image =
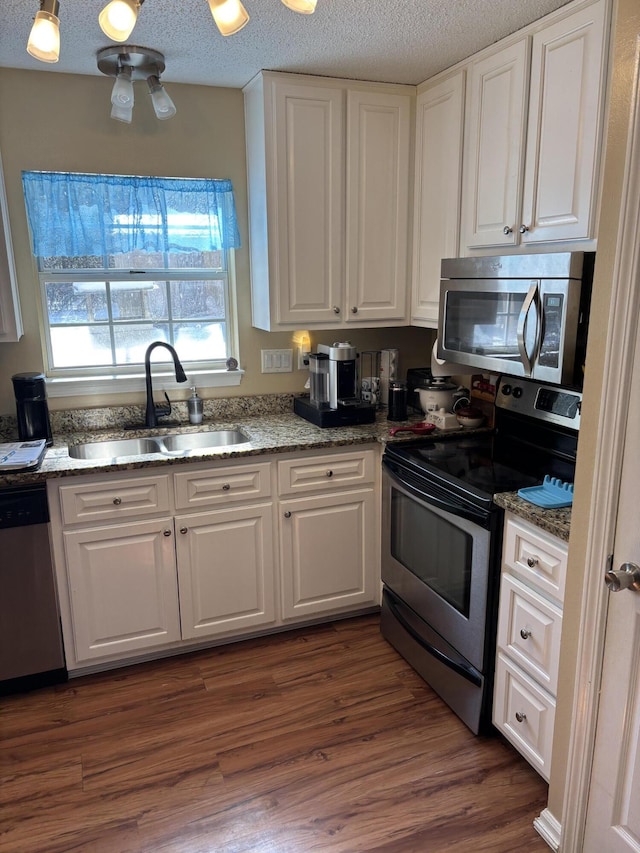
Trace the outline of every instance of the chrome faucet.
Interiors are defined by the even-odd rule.
[[[165,396],[167,403],[158,404],[154,403],[153,398],[150,357],[153,350],[157,347],[164,347],[169,351],[174,361],[176,381],[180,383],[188,381],[185,373],[176,351],[171,345],[162,341],[155,341],[148,346],[145,355],[146,406],[145,421],[145,427],[149,428],[158,426],[158,417],[169,415],[171,412],[171,404],[165,391]]]

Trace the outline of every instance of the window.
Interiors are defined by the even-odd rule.
[[[108,376],[140,372],[147,346],[158,339],[174,345],[185,367],[198,370],[225,370],[228,357],[237,358],[233,290],[233,249],[239,245],[232,189],[229,181],[145,178],[61,173],[24,172],[23,185],[40,280],[49,376],[53,377]]]

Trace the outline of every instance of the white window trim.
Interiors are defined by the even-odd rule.
[[[98,375],[87,374],[63,375],[58,371],[50,373],[50,356],[48,350],[49,335],[45,333],[42,340],[46,379],[47,395],[52,398],[139,393],[144,394],[146,390],[144,369],[134,372],[120,373],[116,367],[110,372],[103,372]],[[171,391],[175,394],[176,390],[187,389],[194,385],[199,388],[222,388],[239,386],[245,373],[244,369],[227,370],[208,368],[202,365],[194,365],[190,368],[189,363],[183,364],[189,383],[177,383],[173,372],[164,365],[152,361],[152,374],[154,391]],[[237,302],[237,288],[234,250],[227,250],[227,329],[231,353],[239,353],[239,344]],[[46,323],[46,309],[41,301],[42,322]],[[45,277],[49,271],[43,271]]]

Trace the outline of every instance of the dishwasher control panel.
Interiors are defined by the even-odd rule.
[[[48,523],[49,517],[45,486],[41,484],[28,486],[0,489],[0,529],[12,528],[30,525]]]

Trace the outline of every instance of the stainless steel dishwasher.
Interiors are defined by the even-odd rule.
[[[48,530],[49,518],[45,484],[0,488],[0,696],[67,680],[62,640],[61,627]]]

